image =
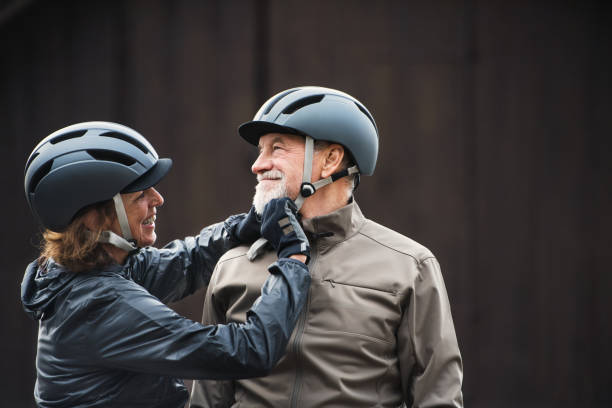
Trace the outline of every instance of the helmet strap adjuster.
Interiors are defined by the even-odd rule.
[[[355,165],[335,173],[330,176],[312,183],[311,180],[312,166],[314,154],[314,140],[312,137],[305,135],[305,151],[303,176],[299,194],[295,201],[296,206],[299,211],[304,203],[305,198],[312,196],[316,191],[318,189],[337,180],[347,176],[355,174],[358,178],[359,174],[359,168]]]
[[[312,183],[308,182],[302,182],[300,189],[300,195],[304,197],[308,197],[312,195],[316,190],[315,186]]]

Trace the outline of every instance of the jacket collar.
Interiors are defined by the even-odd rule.
[[[364,224],[366,220],[354,199],[352,199],[350,203],[331,213],[303,220],[303,227],[312,243],[315,243],[323,250],[332,246],[349,238],[358,232]]]

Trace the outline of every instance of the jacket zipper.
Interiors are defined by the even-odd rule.
[[[298,324],[295,338],[292,346],[292,350],[296,357],[295,379],[290,401],[290,408],[297,408],[298,400],[302,384],[303,370],[302,366],[301,343],[306,324],[311,294],[311,288],[309,288],[306,304],[304,306]],[[317,257],[316,251],[312,247],[311,259],[309,265],[309,271],[312,280],[313,276],[314,265]]]
[[[351,287],[369,290],[382,292],[391,294],[392,295],[397,295],[397,291],[385,289],[377,288],[361,285],[352,284],[341,282],[336,281],[328,278],[329,279],[324,279],[321,281],[326,282],[327,282],[332,286],[330,287],[335,288],[337,284],[338,285]]]

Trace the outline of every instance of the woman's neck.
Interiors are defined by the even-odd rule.
[[[109,244],[102,244],[104,248],[110,257],[116,262],[121,265],[123,265],[124,264],[128,254],[128,252],[113,245]]]

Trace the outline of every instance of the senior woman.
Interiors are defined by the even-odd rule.
[[[156,208],[163,204],[163,198],[153,187],[171,169],[170,159],[159,159],[154,149],[144,137],[128,127],[108,122],[86,122],[67,127],[51,134],[38,144],[27,161],[25,173],[26,197],[35,216],[46,229],[43,234],[43,248],[39,258],[27,267],[21,289],[22,303],[27,313],[39,322],[35,400],[39,407],[184,407],[189,394],[180,379],[234,379],[265,375],[282,355],[307,295],[310,279],[306,264],[309,253],[308,243],[295,216],[295,208],[289,199],[272,200],[266,207],[260,224],[252,209],[247,215],[232,216],[224,222],[204,228],[198,236],[173,241],[162,249],[150,247],[155,241]],[[269,267],[271,274],[243,324],[204,326],[176,314],[164,304],[185,297],[208,283],[215,264],[223,253],[242,242],[251,242],[261,235],[278,250],[279,260]]]

